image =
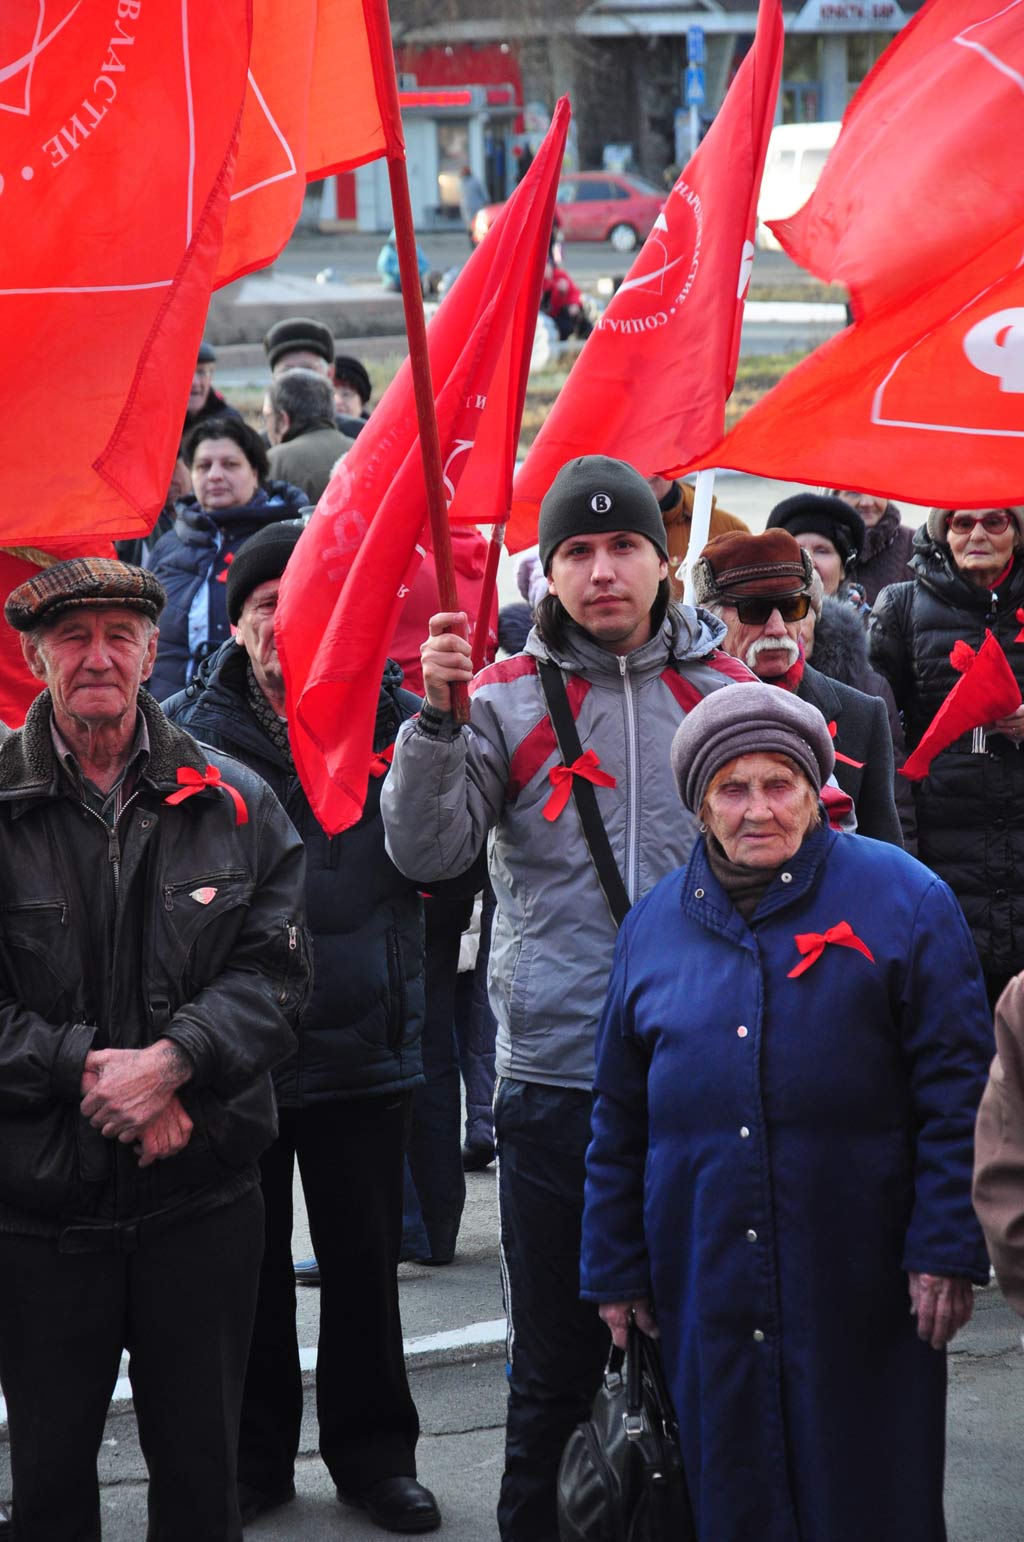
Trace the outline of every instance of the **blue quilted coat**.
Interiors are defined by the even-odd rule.
[[[922,865],[895,846],[821,829],[776,876],[748,925],[714,878],[701,840],[686,867],[664,879],[629,914],[620,937],[598,1038],[593,1137],[589,1152],[582,1260],[583,1295],[596,1302],[654,1298],[701,1542],[941,1542],[946,1356],[919,1342],[908,1307],[907,1270],[988,1281],[987,1257],[970,1201],[974,1118],[994,1046],[984,989],[970,933],[950,889]],[[801,954],[795,937],[830,932],[844,921],[871,955],[836,940]],[[795,978],[790,971],[817,951],[815,961]]]

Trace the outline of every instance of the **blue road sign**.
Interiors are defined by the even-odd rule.
[[[686,69],[685,82],[685,106],[700,106],[704,104],[705,98],[705,79],[703,66],[695,64],[689,64]]]
[[[687,33],[687,59],[689,64],[701,65],[705,64],[705,36],[703,28],[699,26],[691,26]]]

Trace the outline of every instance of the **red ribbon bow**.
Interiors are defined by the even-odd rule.
[[[843,921],[828,929],[824,934],[814,933],[796,934],[794,940],[803,959],[788,973],[788,978],[796,978],[808,970],[821,956],[827,945],[834,944],[855,949],[873,963],[875,962],[872,954],[866,945],[853,931],[848,922]]]
[[[1024,612],[1024,608],[1018,608],[1015,614],[1016,621],[1024,624]],[[1019,643],[1024,642],[1024,625],[1022,625],[1022,630],[1014,637],[1014,642]]]
[[[375,778],[382,777],[388,770],[392,762],[396,744],[392,743],[384,748],[381,752],[374,752],[371,756],[369,768],[370,774]]]
[[[215,581],[226,584],[230,565],[233,561],[234,553],[230,552],[225,554],[224,561],[225,565],[221,572],[217,575]]]
[[[549,776],[553,789],[543,810],[544,818],[551,822],[555,821],[564,809],[570,797],[573,777],[578,776],[597,786],[616,787],[616,777],[600,769],[599,758],[593,749],[588,749],[579,756],[571,766],[559,765],[550,769]]]
[[[176,774],[178,781],[181,785],[177,791],[167,796],[164,801],[170,805],[177,805],[206,788],[216,788],[225,791],[230,797],[235,808],[236,821],[239,826],[248,822],[248,811],[243,798],[236,788],[222,780],[220,769],[210,763],[202,773],[192,766],[178,767]]]
[[[865,763],[856,761],[834,749],[835,760],[861,770]],[[834,742],[837,731],[837,725],[834,720],[828,723],[828,730]]]

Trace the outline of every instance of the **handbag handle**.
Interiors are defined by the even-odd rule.
[[[643,1378],[646,1373],[652,1408],[665,1435],[676,1438],[678,1428],[666,1382],[659,1349],[656,1341],[642,1332],[631,1315],[627,1328],[626,1365],[626,1412],[623,1416],[623,1426],[628,1439],[639,1439],[646,1428],[643,1394]]]

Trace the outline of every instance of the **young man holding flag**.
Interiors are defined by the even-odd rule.
[[[493,829],[490,868],[497,904],[491,951],[490,993],[498,1024],[495,1114],[504,1287],[509,1318],[510,1387],[504,1476],[498,1514],[502,1542],[556,1542],[555,1477],[564,1440],[589,1409],[607,1355],[607,1335],[592,1308],[579,1301],[579,1235],[590,1112],[594,1037],[621,913],[687,857],[696,833],[693,821],[680,811],[669,765],[669,744],[681,717],[707,693],[750,673],[717,651],[725,630],[710,618],[670,604],[664,523],[655,497],[641,475],[621,461],[594,454],[564,466],[540,506],[539,549],[549,588],[523,653],[484,670],[473,682],[469,725],[457,728],[451,713],[451,685],[471,679],[470,646],[458,633],[459,615],[436,614],[422,652],[426,704],[418,720],[402,728],[381,798],[389,852],[401,870],[431,881],[468,869]],[[581,823],[580,793],[592,796],[611,852],[599,875]],[[584,753],[562,728],[560,749],[553,723],[556,717],[573,719]]]

